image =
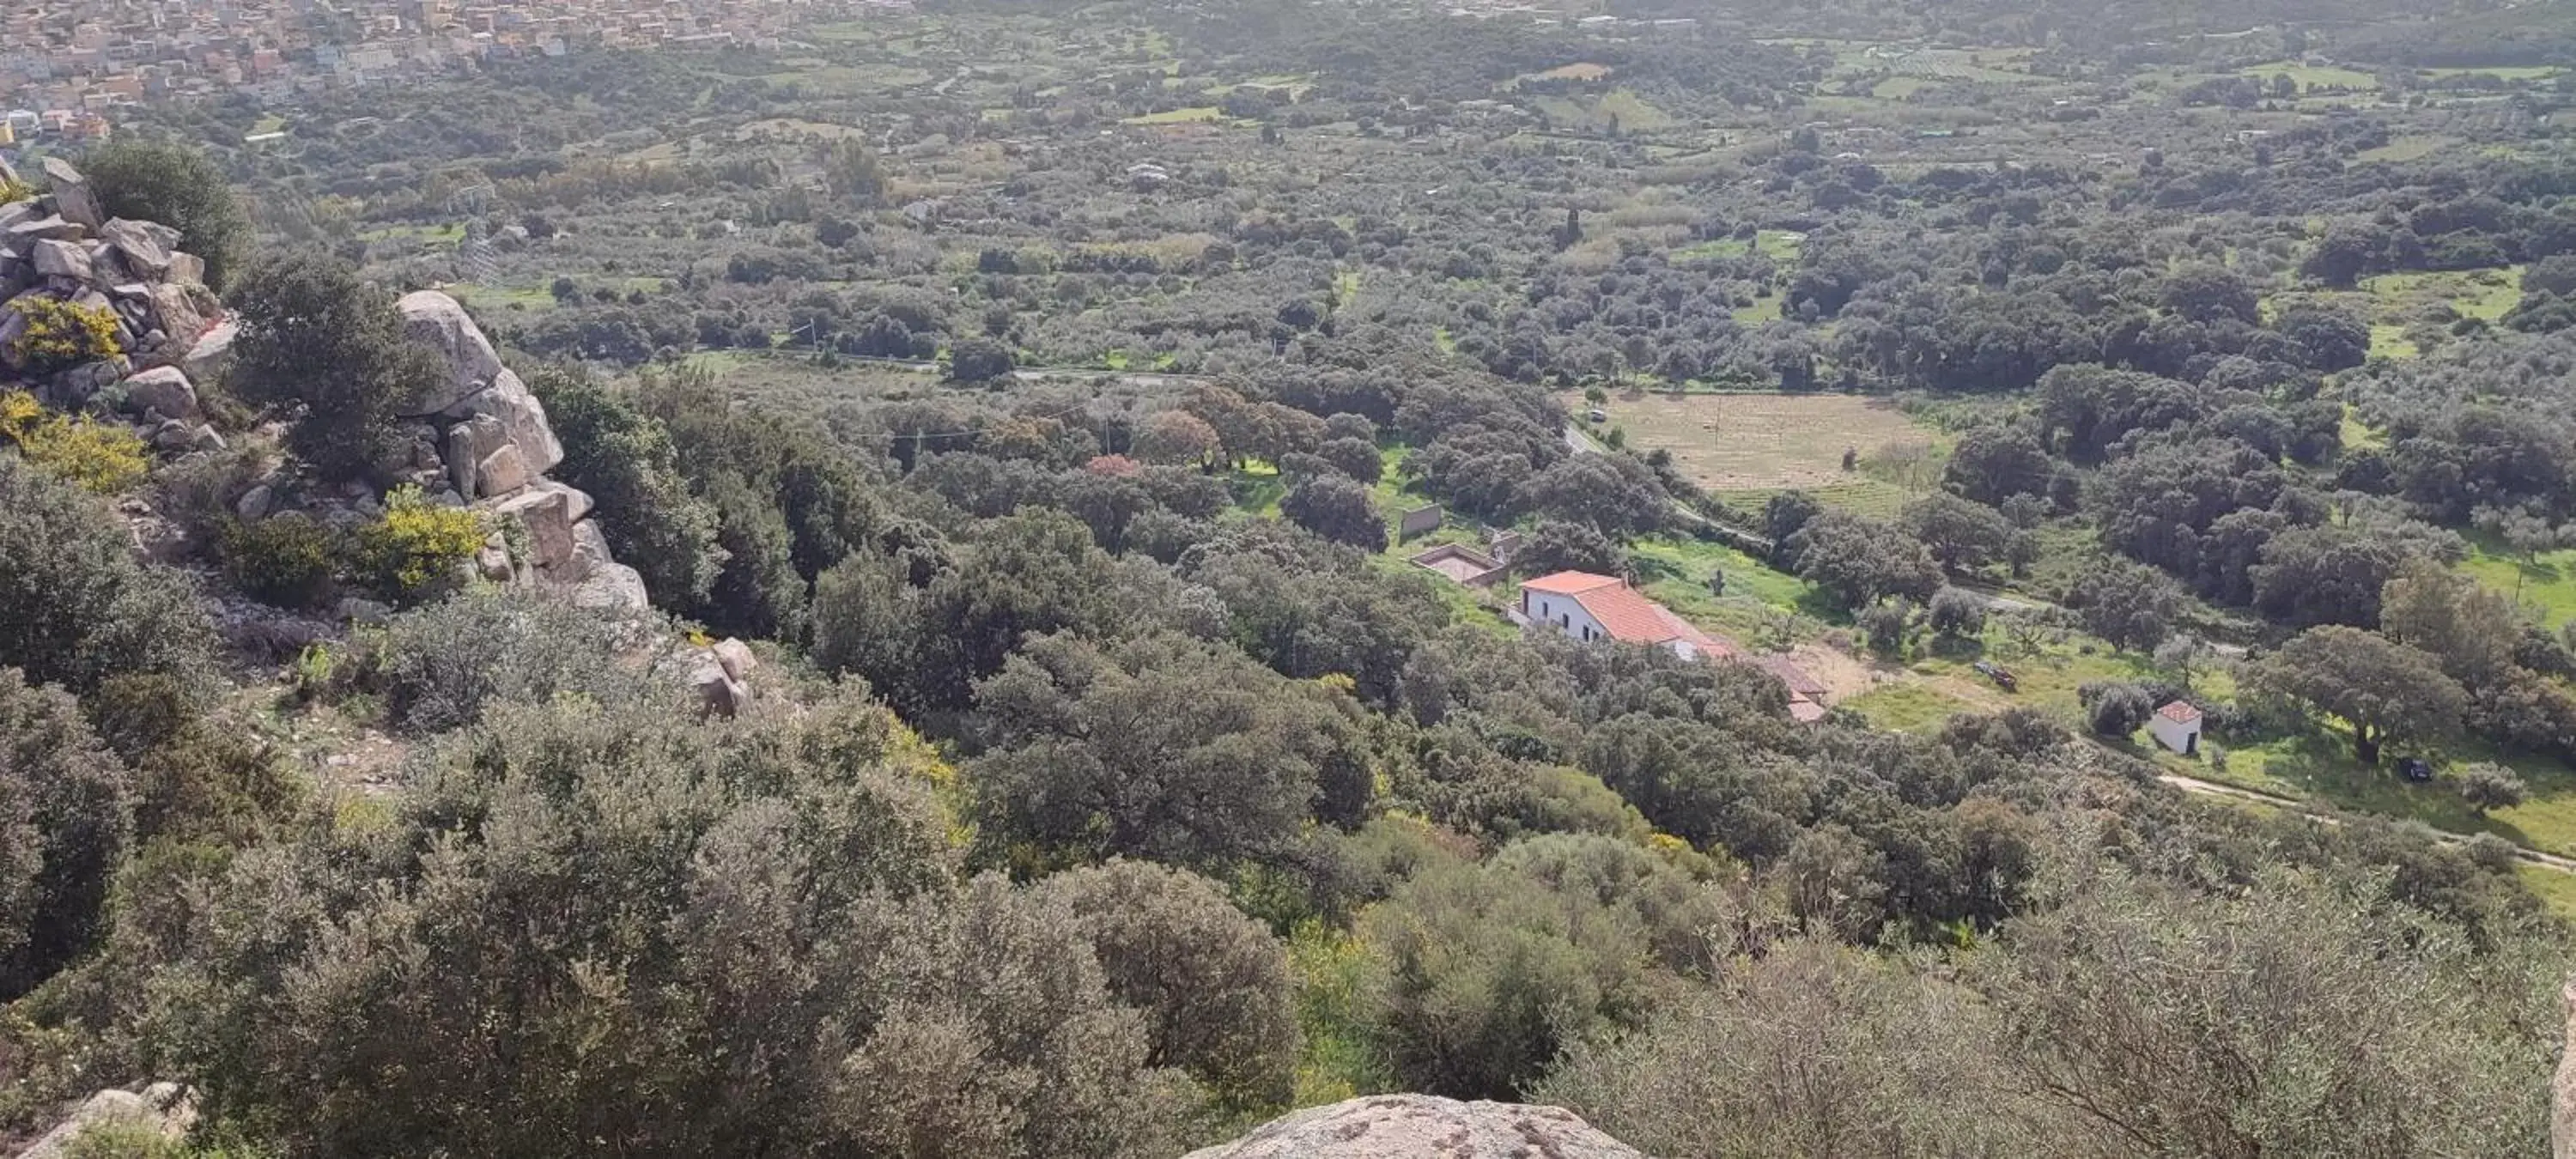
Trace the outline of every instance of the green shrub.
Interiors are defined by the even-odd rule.
[[[203,259],[206,286],[222,291],[253,239],[253,228],[222,167],[202,150],[178,142],[141,139],[120,134],[118,139],[85,155],[80,163],[108,216],[163,223],[182,232],[187,250]]]
[[[30,686],[16,669],[0,668],[0,1000],[17,998],[86,951],[100,924],[110,879],[131,834],[131,773],[101,742],[81,714],[75,698],[58,688]]]
[[[30,376],[41,377],[84,363],[117,357],[122,351],[116,336],[118,321],[111,309],[34,296],[16,303],[14,307],[27,321],[26,329],[12,344],[13,355]]]
[[[98,499],[9,454],[0,454],[0,664],[25,668],[31,681],[62,684],[84,695],[109,676],[141,671],[192,678],[208,669],[214,640],[211,626],[185,573],[137,559],[130,529]]]
[[[115,494],[131,488],[147,474],[149,463],[145,444],[124,426],[49,411],[24,391],[0,395],[0,438],[15,446],[28,462],[97,494]]]
[[[501,702],[540,703],[568,693],[603,703],[629,702],[649,694],[651,685],[616,661],[620,643],[615,626],[593,613],[519,589],[481,587],[446,601],[399,615],[360,649],[352,676],[358,687],[382,695],[393,727],[415,733],[444,731],[478,721],[490,705]]]
[[[404,486],[387,495],[385,515],[358,530],[358,560],[375,591],[396,603],[411,604],[452,588],[458,583],[464,564],[483,548],[488,534],[479,515],[466,509],[435,505],[417,486]]]
[[[227,579],[252,598],[280,607],[305,608],[320,606],[330,595],[342,547],[338,538],[327,526],[296,511],[257,521],[231,520],[222,531],[222,560]]]

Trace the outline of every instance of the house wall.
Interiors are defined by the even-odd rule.
[[[2200,735],[2202,726],[2200,721],[2181,723],[2160,716],[2151,718],[2149,724],[2150,732],[2163,746],[2176,753],[2183,753],[2191,750],[2193,741]]]
[[[1523,589],[1521,602],[1522,612],[1534,622],[1543,624],[1581,640],[1588,641],[1610,638],[1607,630],[1571,597],[1531,591]]]

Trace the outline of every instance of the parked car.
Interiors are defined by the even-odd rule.
[[[2396,766],[2399,775],[2408,782],[2422,784],[2435,780],[2435,771],[2432,765],[2423,758],[2410,756],[2399,759]]]
[[[2001,688],[2009,692],[2017,692],[2017,677],[2007,669],[1988,661],[1979,661],[1972,665],[1973,670],[1984,676]]]
[[[1590,422],[1596,424],[1606,423],[1608,417],[1605,410],[1595,408],[1587,411],[1587,417]]]

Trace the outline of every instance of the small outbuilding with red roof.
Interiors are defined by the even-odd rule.
[[[2197,744],[2203,728],[2203,713],[2193,705],[2178,700],[2164,705],[2149,719],[2149,730],[2159,744],[2176,753],[2188,756],[2197,755]]]

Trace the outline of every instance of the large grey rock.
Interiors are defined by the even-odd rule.
[[[1299,1111],[1266,1124],[1237,1141],[1192,1152],[1186,1159],[1562,1159],[1645,1159],[1642,1153],[1607,1136],[1561,1108],[1480,1101],[1469,1103],[1422,1094],[1366,1097]]]
[[[8,246],[11,250],[24,253],[36,242],[42,240],[76,241],[86,236],[85,228],[57,214],[23,220],[7,227]]]
[[[89,254],[79,244],[58,240],[41,240],[34,243],[32,254],[34,267],[39,274],[49,277],[61,277],[85,283],[93,278],[94,266]]]
[[[466,414],[488,416],[502,423],[509,443],[515,446],[531,472],[541,474],[562,463],[564,452],[541,403],[514,372],[504,369],[489,386],[466,399],[456,410]]]
[[[155,1083],[138,1092],[111,1089],[96,1093],[71,1116],[19,1154],[20,1159],[68,1159],[81,1137],[96,1128],[110,1126],[140,1127],[161,1139],[175,1142],[185,1137],[199,1117],[192,1093],[174,1083]]]
[[[184,372],[175,367],[160,367],[143,371],[127,379],[123,384],[127,401],[137,412],[148,408],[169,419],[194,419],[199,414],[199,402],[196,390]]]
[[[209,332],[211,311],[186,287],[176,283],[163,282],[150,284],[148,292],[150,328],[163,336],[159,342],[150,344],[141,352],[147,361],[163,364],[186,364],[201,338]]]
[[[571,568],[581,544],[574,527],[590,510],[591,502],[586,494],[559,483],[544,481],[498,501],[491,509],[495,517],[518,521],[527,531],[531,561],[550,578]]]
[[[749,646],[739,639],[729,638],[714,644],[710,650],[714,658],[729,676],[738,681],[746,680],[749,673],[757,668],[758,663]]]
[[[626,565],[612,563],[598,569],[574,589],[571,598],[577,606],[621,614],[641,613],[650,609],[649,596],[640,573]]]
[[[531,474],[543,474],[562,462],[563,452],[541,404],[516,374],[504,366],[487,337],[453,298],[437,291],[420,291],[404,296],[399,303],[409,335],[438,351],[449,367],[451,377],[414,397],[397,401],[398,412],[406,417],[487,415],[501,422]]]
[[[58,157],[47,157],[42,166],[57,213],[66,220],[92,230],[100,228],[105,221],[96,192],[88,180],[68,161]]]
[[[460,304],[450,296],[436,291],[418,291],[404,296],[397,302],[409,335],[439,352],[451,371],[447,382],[429,385],[423,393],[397,401],[397,411],[405,417],[423,417],[447,413],[487,387],[506,370],[494,347]]]
[[[711,661],[699,665],[692,673],[690,679],[701,700],[702,706],[708,715],[731,719],[738,717],[751,703],[752,695],[747,686],[729,676],[721,666]]]
[[[108,220],[99,231],[99,238],[116,251],[127,268],[136,274],[150,278],[164,277],[169,271],[172,263],[172,249],[178,236],[177,231],[150,222],[138,222],[119,218]]]
[[[500,421],[485,415],[476,417],[450,426],[445,435],[444,455],[455,489],[460,495],[470,497],[489,497],[503,494],[502,488],[487,492],[480,490],[480,465],[507,441]]]
[[[577,584],[585,581],[598,570],[615,562],[598,521],[586,519],[574,525],[575,550],[572,559],[549,578],[559,583]]]
[[[477,485],[482,488],[484,497],[512,492],[530,484],[535,479],[517,445],[505,443],[485,457],[478,466],[476,472]]]
[[[232,348],[237,332],[237,324],[227,318],[210,327],[189,346],[176,363],[194,382],[208,382],[218,380],[232,365]],[[167,334],[173,342],[189,341],[183,333],[172,331]]]

